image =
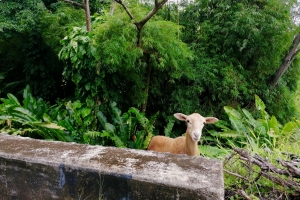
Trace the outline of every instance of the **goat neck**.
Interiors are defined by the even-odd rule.
[[[185,143],[186,147],[187,155],[194,156],[199,156],[200,153],[198,147],[198,142],[194,141],[191,137],[190,134],[186,133],[186,137],[185,135],[186,141],[185,140],[186,145]]]

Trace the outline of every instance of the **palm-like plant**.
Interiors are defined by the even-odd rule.
[[[278,141],[288,138],[292,138],[299,133],[300,124],[300,120],[296,120],[285,123],[287,124],[282,125],[278,122],[275,116],[271,116],[265,111],[266,107],[262,100],[256,95],[255,96],[256,110],[260,112],[260,118],[256,119],[253,116],[249,111],[245,109],[237,110],[229,106],[225,106],[224,109],[231,123],[232,128],[229,128],[220,124],[219,123],[219,127],[224,131],[220,132],[214,131],[210,133],[213,135],[225,139],[230,146],[237,146],[241,147],[249,145],[253,148],[267,147],[272,149],[278,146]]]
[[[7,98],[1,98],[2,104],[0,104],[0,119],[4,121],[8,122],[10,129],[12,124],[16,127],[20,127],[24,131],[20,131],[19,134],[33,133],[44,139],[56,140],[65,141],[69,141],[69,139],[64,132],[64,128],[51,121],[51,117],[47,114],[51,108],[41,99],[36,99],[33,97],[29,86],[24,89],[23,98],[24,96],[23,104],[21,104],[15,96],[11,94],[7,94]]]

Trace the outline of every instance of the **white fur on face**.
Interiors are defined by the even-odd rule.
[[[200,139],[202,134],[202,130],[206,121],[204,117],[203,117],[199,114],[197,112],[186,117],[187,128],[187,132],[193,140],[193,141],[198,142]]]

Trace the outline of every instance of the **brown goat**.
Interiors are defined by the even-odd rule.
[[[214,123],[218,121],[218,119],[214,117],[204,117],[197,113],[194,113],[188,116],[181,113],[177,113],[173,115],[178,119],[182,121],[186,121],[187,127],[186,136],[182,136],[175,138],[175,139],[163,136],[154,136],[150,142],[149,147],[148,145],[148,150],[151,150],[159,152],[169,152],[173,154],[186,154],[190,156],[199,156],[200,154],[198,147],[198,143],[200,139],[204,125],[205,123],[209,124]]]

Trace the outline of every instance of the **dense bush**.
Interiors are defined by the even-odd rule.
[[[297,114],[297,109],[292,99],[294,93],[298,83],[299,69],[298,62],[288,70],[287,74],[283,76],[279,85],[274,88],[270,88],[270,80],[280,65],[285,54],[288,50],[295,34],[298,30],[291,20],[290,9],[292,1],[279,1],[275,0],[267,1],[240,1],[238,2],[230,0],[222,1],[211,1],[201,0],[187,6],[180,15],[180,22],[185,28],[182,35],[183,40],[195,51],[195,58],[194,66],[198,68],[199,74],[198,80],[203,89],[199,95],[204,110],[211,109],[217,113],[222,112],[223,106],[230,105],[236,108],[237,105],[253,107],[253,95],[257,94],[264,100],[270,111],[277,114],[276,116],[283,121],[288,121]]]

